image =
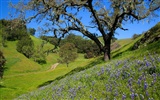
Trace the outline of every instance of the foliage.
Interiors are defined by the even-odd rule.
[[[132,48],[133,50],[147,46],[147,45],[159,40],[160,40],[160,22],[158,23],[153,27],[146,32],[141,35],[145,35],[137,41]]]
[[[85,45],[84,46],[85,53],[84,57],[88,59],[89,58],[91,58],[96,57],[100,55],[100,53],[99,49],[97,45],[91,41],[87,41]]]
[[[28,31],[29,34],[33,36],[35,35],[36,30],[33,28],[29,28]]]
[[[4,47],[8,46],[6,44],[7,39],[7,35],[5,31],[4,30],[4,26],[3,28],[2,24],[1,22],[0,25],[1,26],[2,26],[1,28],[0,26],[0,30],[1,30],[0,33],[0,42],[3,47]]]
[[[26,25],[24,25],[24,22],[20,20],[16,19],[10,20],[1,19],[3,20],[0,20],[1,26],[2,24],[3,34],[2,35],[3,39],[11,41],[19,40],[24,36],[27,34]]]
[[[58,1],[54,0],[50,1],[40,0],[29,0],[25,5],[21,2],[17,5],[13,6],[22,13],[21,15],[27,14],[25,12],[29,11],[33,11],[34,13],[27,18],[26,20],[30,21],[36,19],[38,23],[39,22],[43,21],[41,20],[47,19],[46,23],[45,24],[42,29],[44,33],[53,32],[54,36],[57,37],[65,37],[63,36],[71,31],[77,31],[81,33],[92,40],[96,43],[100,50],[100,51],[104,53],[104,59],[105,61],[110,59],[110,52],[111,40],[115,33],[116,29],[120,29],[125,30],[123,25],[125,25],[121,23],[129,22],[133,22],[136,20],[142,20],[147,18],[151,15],[155,15],[154,16],[158,15],[155,11],[160,9],[160,4],[159,0],[137,0],[135,1],[131,0],[127,2],[125,1],[127,0],[108,0],[104,2],[102,0],[102,2],[91,0],[75,0],[77,1],[70,0],[66,0]],[[97,30],[103,38],[103,42],[101,42],[98,38],[98,34],[92,31],[93,30]],[[83,18],[90,19],[87,23],[81,20]],[[86,14],[81,14],[85,12]],[[21,7],[18,6],[20,5]]]
[[[42,45],[41,46],[37,46],[36,51],[35,49],[34,53],[32,57],[34,60],[34,61],[39,63],[40,64],[45,64],[46,62],[46,54],[44,53]]]
[[[96,57],[98,56],[100,51],[99,50],[98,46],[92,41],[88,39],[85,39],[80,36],[77,36],[73,34],[70,34],[64,38],[61,43],[61,45],[63,45],[68,42],[71,43],[73,43],[77,49],[78,54],[79,53],[83,53],[86,55],[83,57],[87,58],[91,58]]]
[[[5,71],[3,80],[0,80],[0,84],[2,87],[0,88],[0,92],[1,98],[5,100],[8,99],[13,99],[18,96],[23,94],[32,91],[32,97],[34,94],[34,90],[38,91],[38,95],[40,93],[39,98],[40,98],[40,95],[43,95],[42,99],[48,94],[50,97],[49,92],[44,91],[41,93],[39,92],[48,86],[42,87],[43,88],[36,90],[39,85],[49,81],[53,79],[53,82],[57,82],[61,81],[56,78],[60,76],[64,76],[63,78],[70,76],[75,76],[72,74],[66,74],[69,73],[77,73],[80,71],[82,72],[86,70],[79,70],[75,72],[72,72],[73,69],[78,68],[85,67],[89,65],[92,66],[89,68],[96,66],[94,71],[92,72],[98,72],[98,69],[105,66],[105,64],[94,63],[95,62],[99,62],[99,59],[94,58],[92,59],[85,59],[83,58],[83,54],[79,54],[79,55],[75,62],[70,63],[70,67],[65,67],[65,65],[63,64],[59,64],[53,72],[49,70],[52,64],[56,63],[58,56],[58,54],[52,53],[49,54],[46,58],[47,64],[43,65],[43,67],[40,65],[34,62],[30,59],[28,59],[19,53],[15,50],[16,46],[15,45],[16,41],[8,41],[7,43],[8,47],[4,48],[2,48],[5,54],[5,56],[7,60],[6,67],[9,68]],[[150,47],[150,45],[146,45],[148,46],[134,51],[126,52],[126,46],[128,49],[128,46],[133,46],[131,45],[124,46],[127,44],[132,44],[131,41],[135,41],[136,40],[127,39],[125,40],[120,41],[122,40],[115,41],[122,46],[117,50],[124,53],[119,54],[119,56],[115,58],[114,62],[119,61],[121,61],[127,58],[129,58],[131,61],[133,56],[136,56],[135,60],[136,59],[143,60],[142,56],[143,58],[144,52],[146,56],[148,51],[157,52],[159,56],[160,50],[159,43],[160,41],[156,42]],[[40,44],[41,40],[32,36],[31,36],[34,41],[35,44]],[[100,83],[104,83],[103,81],[96,84],[99,86],[102,84],[98,84]],[[95,88],[99,90],[99,91],[95,93],[98,93],[102,90],[98,88]],[[49,88],[48,90],[52,91],[53,88]],[[32,99],[29,95],[27,99]],[[107,62],[107,64],[108,64],[114,60],[110,60],[112,61]],[[84,85],[89,86],[85,82]],[[80,84],[75,85],[78,87],[79,85]],[[145,71],[148,73],[148,70]],[[60,85],[61,83],[62,82],[58,83]],[[114,69],[114,65],[113,63],[113,67]],[[69,82],[68,80],[67,83]]]
[[[40,37],[43,41],[44,40],[54,45],[57,45],[58,41],[58,39],[54,37],[50,36],[42,36]]]
[[[6,62],[6,60],[4,56],[3,55],[2,51],[0,51],[0,78],[3,78],[4,66]]]
[[[134,34],[132,37],[133,41],[134,40],[140,36],[140,34]]]
[[[64,45],[60,47],[59,54],[60,59],[57,60],[61,63],[65,63],[67,66],[68,68],[68,64],[73,61],[78,57],[77,50],[75,47],[76,46],[72,43],[68,43],[64,44]]]
[[[23,37],[17,42],[17,48],[16,46],[17,51],[23,54],[28,58],[31,58],[32,54],[33,56],[34,50],[34,44],[31,38],[27,35]]]

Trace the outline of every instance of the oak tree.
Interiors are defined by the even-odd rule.
[[[76,31],[81,33],[95,42],[98,46],[100,51],[104,53],[104,59],[105,61],[110,59],[110,51],[111,40],[116,30],[119,29],[126,31],[127,29],[123,28],[125,23],[139,21],[148,18],[152,18],[156,16],[158,12],[156,11],[160,9],[160,0],[28,0],[28,2],[20,2],[16,5],[14,5],[14,9],[15,7],[20,13],[21,17],[19,17],[23,19],[28,23],[33,20],[35,20],[38,22],[45,21],[45,24],[41,30],[46,33],[49,32],[53,32],[54,36],[61,39],[63,36],[71,31]],[[103,42],[99,40],[98,35],[99,33],[103,38]],[[30,12],[29,16],[24,16],[26,15]]]
[[[64,63],[67,65],[68,68],[69,63],[75,60],[78,56],[77,50],[74,44],[72,43],[68,43],[64,44],[64,45],[60,47],[59,53],[59,57],[61,57],[57,60],[59,61],[57,62]]]

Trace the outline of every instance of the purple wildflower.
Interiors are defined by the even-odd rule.
[[[104,74],[104,70],[105,72],[104,67],[102,67],[101,70],[101,72],[99,73]]]
[[[131,77],[128,81],[128,85],[131,86],[132,86],[132,79]]]
[[[94,80],[92,83],[92,86],[96,85],[95,84]]]
[[[135,96],[133,92],[131,95],[130,95],[132,100],[134,100]]]
[[[92,97],[92,95],[90,95],[90,100]]]
[[[126,95],[124,93],[122,96],[122,100],[125,100],[126,99]]]
[[[137,83],[140,87],[141,81],[141,80],[139,78]]]
[[[146,96],[149,97],[149,94],[147,90],[146,92]]]
[[[149,67],[150,66],[150,62],[146,60],[145,63],[146,61],[146,66]]]
[[[145,80],[144,85],[144,90],[146,90],[148,86],[147,82]]]

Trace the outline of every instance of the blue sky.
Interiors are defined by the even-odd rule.
[[[139,22],[138,24],[137,22],[131,23],[126,23],[124,26],[124,28],[130,29],[127,31],[117,30],[116,33],[117,31],[118,35],[116,34],[115,36],[119,39],[127,38],[131,38],[132,37],[134,33],[141,34],[141,33],[146,31],[148,30],[159,22],[160,22],[160,17],[156,18],[155,18],[150,22],[149,23],[144,20]],[[8,2],[18,3],[16,2],[20,0],[0,0],[0,19],[9,19],[9,12],[10,12],[13,10],[9,8]],[[41,25],[43,24],[38,25],[35,21],[32,21],[31,23],[26,26],[29,27],[37,29],[40,25]],[[39,33],[36,33],[37,36],[39,36]]]

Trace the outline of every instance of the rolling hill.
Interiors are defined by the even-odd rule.
[[[50,70],[51,66],[57,62],[58,54],[54,53],[50,53],[47,57],[47,64],[41,65],[34,63],[32,59],[28,59],[24,56],[16,51],[16,42],[7,42],[7,47],[2,49],[7,60],[6,68],[7,68],[4,74],[4,79],[0,80],[0,95],[3,100],[17,98],[18,100],[25,99],[25,100],[30,99],[56,99],[54,100],[61,99],[95,99],[130,99],[134,98],[139,99],[156,99],[160,97],[159,92],[156,88],[160,88],[159,80],[160,80],[159,73],[160,75],[160,39],[152,42],[145,42],[147,45],[140,48],[133,49],[134,45],[145,38],[145,34],[143,34],[135,40],[129,39],[125,39],[116,41],[115,44],[120,46],[112,51],[113,60],[106,62],[101,61],[101,57],[89,59],[84,59],[83,54],[79,54],[79,58],[74,62],[69,65],[71,66],[67,68],[65,64],[59,64],[55,70]],[[35,45],[39,46],[42,42],[39,38],[31,37],[35,44]],[[153,35],[155,34],[159,34],[156,28],[155,33],[150,35],[156,38],[160,35]],[[54,46],[47,43],[45,48],[49,49]],[[141,79],[140,83],[136,83]],[[143,45],[143,43],[139,45]]]

